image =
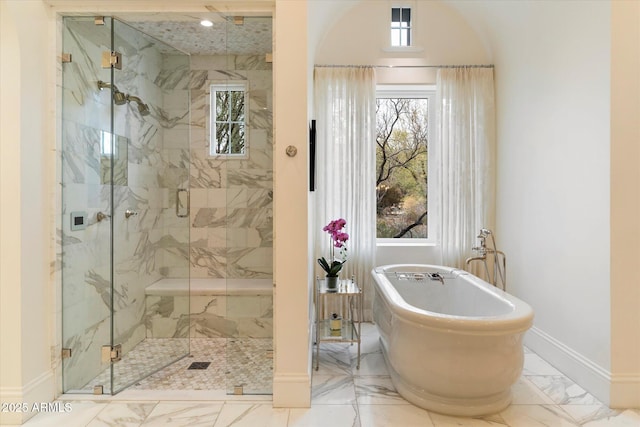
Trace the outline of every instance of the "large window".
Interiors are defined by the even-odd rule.
[[[248,104],[247,99],[247,87],[245,82],[228,82],[219,84],[211,84],[210,89],[210,155],[215,156],[236,156],[245,157],[247,153],[247,136],[246,132],[247,118],[246,108]]]
[[[376,116],[377,141],[376,156],[377,231],[377,239],[429,239],[430,217],[428,209],[429,177],[428,155],[433,113],[430,103],[435,94],[432,87],[403,87],[386,86],[378,88]]]

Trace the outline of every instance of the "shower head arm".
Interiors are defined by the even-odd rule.
[[[139,104],[145,105],[141,98],[138,97],[133,95],[127,95],[126,98],[129,102],[133,101]]]
[[[132,101],[136,102],[138,107],[138,112],[139,110],[140,114],[144,116],[149,114],[150,112],[148,105],[143,102],[139,97],[132,95],[127,94],[129,95],[126,95],[126,99],[129,103]]]
[[[99,80],[98,80],[97,84],[100,91],[101,90],[108,88],[113,88],[115,92],[120,92],[115,84],[113,84]]]

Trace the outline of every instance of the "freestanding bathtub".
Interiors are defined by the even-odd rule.
[[[511,403],[510,387],[517,381],[522,371],[524,358],[522,340],[524,333],[532,326],[533,310],[529,305],[465,271],[434,265],[397,264],[378,267],[372,271],[375,285],[374,308],[374,319],[380,334],[381,346],[393,383],[400,395],[412,403],[426,409],[456,416],[476,416],[499,412]]]

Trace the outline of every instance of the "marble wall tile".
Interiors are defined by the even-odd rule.
[[[114,106],[114,132],[124,142],[117,147],[126,155],[126,164],[114,171],[121,179],[113,188],[105,182],[104,160],[100,154],[101,131],[111,129],[110,90],[99,90],[97,80],[110,81],[110,71],[100,68],[101,52],[110,49],[108,33],[88,19],[70,20],[63,32],[65,51],[73,53],[74,63],[66,64],[62,75],[61,172],[64,218],[72,211],[87,211],[88,227],[81,231],[70,231],[70,221],[61,221],[60,236],[64,319],[69,320],[62,325],[64,346],[71,345],[75,360],[68,363],[64,380],[68,387],[81,387],[83,382],[98,374],[103,367],[89,360],[95,356],[99,360],[100,347],[110,341],[96,336],[97,331],[108,330],[111,296],[114,300],[115,334],[126,351],[146,337],[146,308],[144,288],[166,274],[188,274],[188,220],[175,219],[175,199],[169,194],[189,180],[189,83],[191,79],[188,56],[168,57],[157,50],[146,36],[116,22],[118,49],[123,55],[124,68],[114,73],[115,83],[120,91],[137,96],[150,106],[151,115],[141,116],[135,102]],[[96,212],[110,213],[113,194],[113,217],[103,222],[97,223]],[[127,219],[123,216],[126,209],[134,209],[138,215]],[[112,293],[109,259],[113,256],[114,265]],[[110,227],[114,230],[112,255]],[[189,307],[182,307],[186,315]]]
[[[190,57],[191,61],[191,67],[192,71],[206,71],[210,69],[227,69],[229,65],[227,56],[219,55],[193,55]]]
[[[233,67],[238,70],[271,70],[273,64],[266,62],[264,55],[237,55],[233,57]]]
[[[208,79],[208,70],[198,70],[193,68],[194,65],[192,60],[192,69],[190,73],[189,89],[198,90],[204,90]],[[196,55],[194,58],[198,58]]]
[[[214,70],[209,70],[208,75],[209,84],[215,82],[232,81],[247,80],[247,73],[243,71],[228,70],[222,69],[212,69]]]
[[[271,338],[273,334],[273,325],[272,296],[190,296],[190,320],[190,337],[207,338],[229,337]],[[178,301],[171,302],[167,299],[174,297],[147,297],[148,334],[163,333],[166,337],[167,331],[176,330],[184,326],[185,317],[181,308],[176,310],[173,306],[183,303]]]
[[[189,297],[185,296],[146,296],[146,312],[145,316],[146,334],[146,338],[164,338],[189,337],[189,309],[190,311]]]
[[[208,243],[224,250],[226,266],[224,270],[212,269],[213,274],[225,277],[266,277],[272,273],[272,259],[266,259],[263,252],[252,250],[256,248],[267,248],[272,246],[272,157],[270,144],[272,128],[272,118],[270,114],[270,94],[272,90],[272,75],[270,65],[264,66],[264,58],[256,56],[201,56],[195,55],[191,57],[192,75],[191,93],[192,111],[192,126],[202,130],[192,141],[191,189],[222,190],[209,193],[207,206],[203,206],[204,194],[196,194],[198,209],[192,216],[192,228],[225,229],[226,233],[218,232],[208,239]],[[246,80],[249,84],[249,101],[248,159],[211,158],[208,153],[207,135],[209,111],[209,84],[221,80]],[[192,258],[192,271],[203,274],[203,261],[200,257],[197,264]],[[203,234],[196,231],[193,235],[200,246],[204,242]],[[203,71],[207,71],[207,81],[203,80]]]
[[[188,89],[190,86],[192,74],[188,62],[184,56],[176,57],[175,55],[170,57],[174,59],[173,63],[169,60],[164,60],[159,72],[153,81],[155,85],[163,89],[175,90],[176,89]],[[165,56],[166,58],[170,56]]]
[[[190,247],[191,261],[191,277],[197,278],[200,277],[208,277],[221,278],[226,277],[226,270],[227,264],[226,251],[222,248],[198,248]]]

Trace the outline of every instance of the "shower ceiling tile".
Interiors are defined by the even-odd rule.
[[[265,55],[272,52],[272,17],[247,17],[242,25],[234,25],[233,21],[218,17],[214,20],[212,27],[203,27],[200,23],[201,17],[195,16],[163,16],[159,15],[142,17],[135,16],[123,16],[124,20],[133,27],[162,41],[184,52],[201,55],[219,55],[223,54],[242,55]],[[163,47],[157,46],[161,51]],[[171,48],[166,52],[172,52]]]

